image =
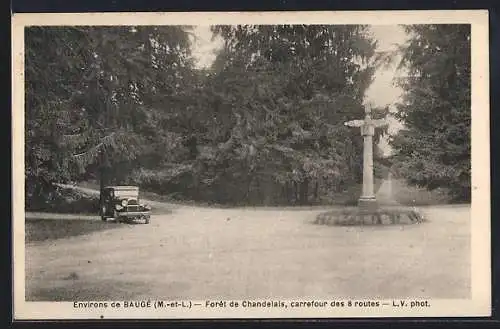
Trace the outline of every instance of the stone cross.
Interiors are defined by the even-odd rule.
[[[345,122],[345,125],[349,127],[359,127],[364,140],[363,153],[363,181],[362,194],[359,199],[359,205],[360,207],[372,209],[378,207],[374,193],[373,161],[373,136],[376,127],[388,126],[388,122],[384,119],[375,120],[371,118],[371,110],[367,107],[365,110],[365,116],[364,120],[354,120]]]

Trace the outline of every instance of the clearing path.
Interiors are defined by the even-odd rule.
[[[224,209],[178,206],[171,214],[154,215],[150,225],[126,225],[121,228],[58,240],[28,243],[26,247],[26,300],[50,301],[139,299],[143,298],[194,299],[223,298],[227,299],[274,298],[338,298],[345,297],[386,298],[409,297],[436,298],[467,298],[470,294],[470,208],[466,206],[429,207],[422,210],[430,222],[411,226],[357,227],[333,227],[311,224],[317,214],[324,210],[303,210],[250,208]]]

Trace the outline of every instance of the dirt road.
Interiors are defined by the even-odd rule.
[[[233,209],[178,207],[170,214],[153,216],[151,225],[128,225],[121,228],[66,239],[26,244],[26,300],[96,300],[156,298],[175,299],[237,298],[354,297],[392,298],[403,297],[463,298],[470,295],[470,252],[469,207],[426,208],[424,212],[431,222],[413,226],[371,227],[329,227],[310,224],[319,210]]]

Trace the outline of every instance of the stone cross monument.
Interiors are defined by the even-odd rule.
[[[376,127],[382,127],[388,125],[388,122],[384,119],[375,120],[371,118],[371,110],[366,106],[364,120],[354,120],[345,122],[345,125],[351,127],[359,127],[364,140],[363,153],[363,181],[362,194],[359,199],[358,205],[363,208],[368,209],[377,209],[377,204],[374,192],[373,160],[373,136]]]

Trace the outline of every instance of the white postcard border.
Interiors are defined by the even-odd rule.
[[[393,317],[476,316],[488,316],[491,312],[490,185],[489,130],[489,65],[488,12],[484,10],[447,10],[443,11],[396,11],[290,12],[164,13],[133,13],[13,14],[12,19],[12,61],[13,73],[12,77],[13,93],[12,113],[13,225],[13,259],[14,319],[59,319],[140,318],[163,319],[186,318],[269,318],[346,317],[389,316]],[[471,280],[472,298],[468,300],[431,300],[432,307],[424,309],[366,308],[341,308],[337,309],[303,308],[294,311],[269,308],[226,308],[212,309],[208,308],[190,309],[129,309],[125,312],[121,309],[84,309],[74,308],[72,302],[25,302],[24,178],[24,26],[85,25],[197,25],[230,24],[361,24],[386,25],[391,24],[471,24],[472,54],[472,119],[471,123],[472,145],[472,195],[471,218]]]

